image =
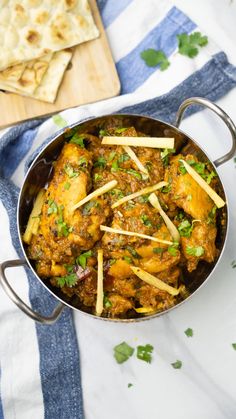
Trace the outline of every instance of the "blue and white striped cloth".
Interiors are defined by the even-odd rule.
[[[192,96],[202,96],[216,101],[236,85],[236,68],[229,64],[226,55],[211,41],[193,61],[177,53],[177,44],[176,35],[185,32],[189,33],[199,29],[188,17],[166,0],[106,0],[100,0],[99,5],[121,82],[121,96],[101,102],[65,111],[60,114],[70,124],[88,117],[117,112],[125,112],[146,114],[172,123],[179,105],[186,98]],[[79,350],[71,311],[66,309],[56,324],[51,326],[44,326],[36,324],[17,309],[0,289],[0,389],[0,419],[43,419],[81,419],[83,415],[82,393],[80,371]],[[6,131],[0,140],[0,260],[16,259],[21,253],[16,230],[16,206],[19,189],[23,181],[25,171],[40,147],[56,134],[58,129],[52,118],[42,121],[29,121]],[[20,296],[37,311],[48,314],[55,305],[55,301],[30,273],[20,268],[13,272],[9,270],[8,276]],[[147,48],[163,49],[172,64],[167,71],[162,72],[157,68],[148,68],[140,57],[140,52]],[[94,413],[94,419],[103,419],[97,417]]]

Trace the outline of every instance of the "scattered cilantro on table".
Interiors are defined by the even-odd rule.
[[[232,343],[232,346],[235,351],[236,349],[236,343]]]
[[[144,346],[139,345],[137,348],[137,358],[144,361],[148,363],[151,363],[152,358],[153,346],[149,344],[147,344]]]
[[[158,65],[160,65],[160,70],[163,71],[167,69],[169,67],[170,63],[167,58],[165,53],[163,51],[150,48],[141,52],[140,56],[145,62],[147,66],[151,67],[155,67]]]
[[[189,58],[193,58],[198,55],[199,51],[199,47],[203,47],[207,45],[208,44],[208,40],[207,36],[203,36],[200,32],[195,32],[189,35],[186,33],[179,34],[177,35],[178,43],[178,52],[182,55],[188,56]]]
[[[132,383],[128,383],[128,388],[132,387],[134,385]]]
[[[236,268],[236,260],[233,260],[231,263],[232,268]]]
[[[180,369],[182,366],[182,361],[178,360],[177,360],[173,363],[171,363],[172,367],[175,369]]]
[[[52,118],[53,122],[60,128],[63,128],[67,126],[68,124],[66,120],[59,114],[55,114],[57,115],[53,115]]]
[[[134,352],[134,348],[133,348],[126,343],[125,341],[114,347],[114,356],[117,362],[118,363],[120,364],[126,361],[132,356]]]
[[[189,328],[188,328],[183,332],[185,333],[187,337],[193,337],[193,329]]]

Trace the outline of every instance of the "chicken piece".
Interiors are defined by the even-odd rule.
[[[64,146],[60,155],[54,167],[54,172],[53,177],[46,192],[45,202],[43,206],[38,236],[33,239],[29,248],[29,252],[32,258],[53,261],[60,264],[65,263],[70,263],[73,258],[85,250],[91,249],[94,245],[101,237],[100,225],[105,223],[111,212],[110,208],[107,204],[107,200],[103,196],[89,202],[77,210],[73,211],[72,207],[89,193],[91,186],[90,170],[92,165],[91,153],[85,149],[75,144],[69,143]],[[54,275],[51,270],[50,275]]]
[[[195,270],[200,259],[210,263],[214,261],[217,254],[217,250],[215,244],[217,230],[214,224],[208,224],[204,222],[196,223],[193,229],[190,237],[181,237],[181,243],[182,251],[187,261],[187,268],[189,272]]]
[[[129,299],[122,296],[118,294],[114,293],[108,295],[108,298],[111,304],[111,306],[108,310],[111,317],[121,316],[126,314],[127,311],[133,308],[133,304],[132,303]]]
[[[180,173],[179,168],[180,165],[179,160],[183,157],[186,161],[190,160],[198,162],[195,156],[189,155],[185,157],[179,155],[171,158],[171,162],[170,167],[166,170],[165,179],[166,181],[170,181],[171,185],[171,189],[169,193],[169,197],[171,201],[175,203],[178,207],[182,208],[187,214],[191,215],[194,219],[205,220],[207,219],[208,215],[212,210],[214,206],[214,202],[212,200],[209,196],[188,173],[182,174]]]
[[[152,307],[154,311],[155,310],[159,311],[162,310],[167,309],[174,305],[176,300],[175,298],[165,291],[162,291],[155,287],[147,284],[146,284],[142,286],[141,286],[136,295],[136,296],[137,301],[139,301],[140,305],[144,307]]]
[[[128,202],[128,203],[114,210],[114,214],[112,223],[111,227],[113,228],[145,234],[151,236],[158,235],[158,230],[162,224],[162,220],[157,210],[152,207],[148,203],[144,204],[138,203]],[[110,251],[122,248],[124,249],[127,245],[133,245],[138,246],[145,242],[145,239],[133,236],[128,236],[110,233],[105,233],[102,239],[103,245]],[[167,235],[168,237],[168,230]]]

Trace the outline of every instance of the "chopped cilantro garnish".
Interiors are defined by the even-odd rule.
[[[213,207],[209,213],[208,212],[207,224],[209,224],[214,223],[215,219],[216,212],[217,208],[218,207],[214,206]]]
[[[94,175],[94,181],[96,182],[102,179],[102,176],[100,174],[96,173]]]
[[[107,192],[113,196],[115,195],[118,199],[120,199],[124,197],[124,193],[119,189],[115,188],[111,190],[112,191]]]
[[[131,264],[132,263],[132,259],[128,256],[124,255],[126,256],[123,256],[123,258],[127,263]]]
[[[87,260],[88,258],[92,256],[92,251],[90,250],[82,254],[76,258],[76,263],[78,264],[84,269],[86,268]]]
[[[134,385],[132,383],[128,383],[128,388],[132,387]]]
[[[69,190],[71,185],[71,183],[70,182],[66,182],[64,185],[64,189],[67,190]]]
[[[170,64],[165,53],[163,51],[150,48],[141,52],[140,56],[145,62],[147,66],[151,67],[155,67],[158,65],[160,65],[160,70],[162,71],[166,70],[169,66]]]
[[[235,351],[236,349],[236,343],[232,343],[232,346]]]
[[[128,129],[129,128],[123,127],[122,128],[118,128],[115,130],[115,134],[117,134],[122,133]]]
[[[76,284],[78,280],[78,278],[76,274],[75,273],[71,273],[71,274],[61,277],[56,277],[55,279],[57,280],[57,284],[61,287],[67,286],[70,287]]]
[[[179,224],[178,229],[180,236],[185,237],[190,237],[193,229],[193,223],[190,223],[189,220],[185,219]]]
[[[142,180],[142,175],[138,172],[133,169],[127,169],[126,172],[127,173],[134,176],[135,177],[140,180]]]
[[[64,170],[66,174],[67,174],[69,178],[77,177],[79,174],[79,173],[75,171],[73,167],[72,168],[71,164],[67,163],[64,167]]]
[[[124,153],[120,155],[118,159],[118,163],[121,164],[130,159],[129,155],[126,153]]]
[[[103,303],[105,308],[111,308],[112,306],[112,304],[108,297],[104,295],[104,299]]]
[[[68,124],[66,120],[59,114],[55,115],[53,115],[52,118],[53,122],[60,128],[63,128],[67,126]]]
[[[178,360],[173,363],[171,363],[172,367],[175,369],[180,369],[182,366],[182,361]]]
[[[152,224],[150,220],[146,214],[142,214],[140,217],[141,220],[144,225],[148,227],[152,227]]]
[[[77,133],[75,133],[72,137],[70,141],[70,143],[73,143],[78,145],[82,148],[85,148],[84,141],[85,137],[84,135],[80,135]]]
[[[48,203],[49,206],[47,212],[48,215],[53,214],[57,214],[58,210],[58,207],[55,201],[50,199],[49,198]]]
[[[148,199],[150,195],[148,194],[146,195],[144,195],[137,197],[138,202],[141,203],[147,203],[148,201]]]
[[[114,347],[114,356],[116,360],[119,364],[124,362],[128,360],[133,354],[134,353],[134,349],[125,342],[123,342],[118,345]]]
[[[171,190],[171,184],[170,183],[166,186],[162,187],[161,192],[164,193],[169,193]]]
[[[117,152],[113,151],[109,154],[108,161],[112,161],[116,155],[116,153]]]
[[[120,169],[119,166],[118,161],[116,160],[112,162],[112,164],[111,171],[114,172],[118,171]]]
[[[99,137],[107,136],[108,135],[108,131],[103,129],[100,129],[99,133]]]
[[[99,207],[99,203],[95,200],[92,200],[90,201],[83,206],[82,213],[84,215],[89,215],[92,208],[97,208]]]
[[[79,166],[87,167],[88,165],[88,160],[83,156],[79,158],[78,163]]]
[[[217,174],[213,171],[211,171],[209,175],[207,175],[206,181],[209,185],[210,184],[213,178],[217,176]]]
[[[58,235],[61,236],[67,237],[73,230],[73,227],[68,227],[68,226],[64,220],[63,217],[63,211],[64,207],[65,206],[61,205],[58,207],[58,211],[59,217],[56,221],[56,222],[58,226]]]
[[[202,47],[208,44],[208,40],[207,36],[201,36],[203,35],[199,32],[195,32],[190,35],[186,33],[184,33],[177,35],[179,51],[180,54],[187,56],[190,58],[194,58],[197,54],[198,55],[199,51],[198,47]]]
[[[178,252],[178,243],[175,244],[175,242],[173,245],[168,247],[168,252],[169,252],[171,256],[176,256]]]
[[[183,332],[185,333],[187,337],[193,337],[193,329],[189,328],[188,328]]]
[[[151,363],[152,358],[153,346],[149,344],[147,344],[144,346],[139,345],[137,348],[137,358],[144,361],[148,363]]]
[[[94,163],[94,167],[105,168],[106,164],[107,163],[105,158],[101,156],[102,157],[98,157],[98,158]]]
[[[138,259],[142,258],[141,257],[133,247],[129,246],[126,247],[126,248],[134,258]]]
[[[199,257],[203,255],[204,253],[204,248],[201,246],[199,246],[195,247],[187,245],[186,248],[186,253],[189,255]]]
[[[165,167],[168,166],[169,162],[169,155],[174,153],[175,151],[175,149],[165,149],[160,153],[163,164]]]
[[[163,248],[153,248],[152,251],[153,249],[153,253],[159,254],[163,253],[165,249]]]

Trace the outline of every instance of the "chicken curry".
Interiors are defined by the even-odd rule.
[[[27,253],[30,259],[35,261],[35,268],[39,276],[61,290],[65,300],[91,313],[113,318],[127,318],[159,312],[174,306],[189,295],[183,272],[196,270],[199,262],[203,260],[209,263],[213,263],[219,254],[215,244],[217,231],[216,220],[218,207],[217,203],[187,169],[191,167],[217,197],[222,200],[213,190],[218,190],[218,178],[208,161],[201,162],[192,154],[184,155],[176,153],[174,148],[166,147],[158,148],[148,146],[148,138],[137,146],[129,146],[129,138],[143,138],[143,134],[136,131],[134,127],[109,127],[100,130],[97,136],[88,133],[80,134],[75,130],[67,130],[64,134],[65,142],[59,156],[53,165],[53,172],[51,179],[38,196],[31,214],[23,239],[27,244]],[[119,145],[119,138],[124,140]]]

